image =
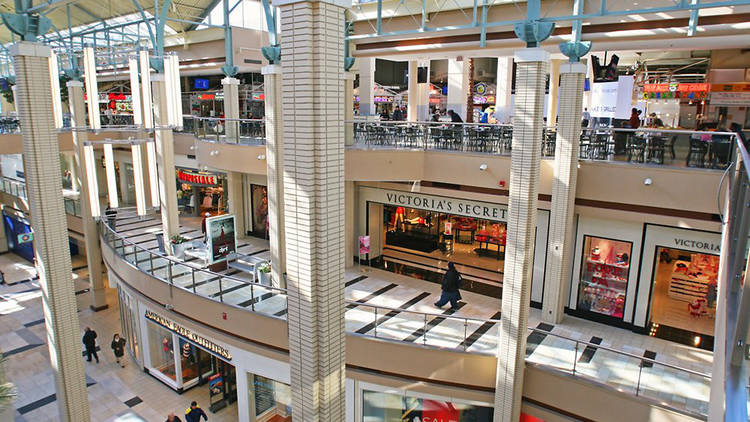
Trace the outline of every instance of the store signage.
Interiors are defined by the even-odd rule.
[[[17,235],[17,244],[22,244],[29,243],[33,241],[33,233],[29,232],[25,233],[22,233]]]
[[[177,174],[177,178],[181,181],[189,184],[196,185],[202,185],[213,186],[217,185],[218,181],[218,176],[214,174],[200,173],[195,173],[183,170],[179,170]]]
[[[484,82],[480,82],[475,84],[474,93],[480,96],[483,96],[488,93],[488,86]]]
[[[110,93],[108,94],[108,98],[109,100],[122,101],[128,101],[130,100],[129,95],[127,95],[120,93]]]
[[[265,98],[265,94],[263,93],[252,93],[251,98],[254,101],[263,101]]]
[[[234,215],[225,214],[217,216],[210,217],[205,220],[206,226],[206,231],[208,239],[209,260],[210,264],[226,261],[228,255],[236,252],[236,244],[235,219]]]
[[[154,322],[203,348],[224,358],[229,361],[231,361],[232,357],[231,353],[225,348],[209,340],[171,320],[149,310],[144,313],[146,318]]]
[[[720,252],[720,245],[710,242],[703,241],[684,238],[674,238],[675,245],[679,247],[683,247],[713,252]]]
[[[200,101],[201,100],[213,100],[215,99],[215,95],[213,94],[203,94],[199,96]]]
[[[389,103],[393,102],[393,97],[385,96],[374,96],[373,98],[373,102],[376,103]]]
[[[710,97],[711,105],[732,106],[746,106],[750,105],[750,92],[713,92]]]
[[[507,206],[503,205],[436,196],[413,193],[409,192],[385,190],[379,190],[382,194],[381,199],[382,203],[407,207],[447,213],[471,217],[487,219],[497,221],[505,221],[507,218]]]
[[[750,92],[750,83],[737,83],[733,84],[711,84],[710,88],[711,92]]]

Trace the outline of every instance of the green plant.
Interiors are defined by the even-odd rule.
[[[5,381],[4,370],[4,366],[6,359],[0,353],[0,411],[7,409],[17,395],[15,386],[11,383]]]
[[[186,242],[187,240],[187,239],[179,235],[175,235],[171,237],[170,240],[172,244],[181,244]]]
[[[264,273],[270,273],[271,271],[271,265],[269,262],[265,262],[260,264],[259,264],[257,268],[259,272]]]

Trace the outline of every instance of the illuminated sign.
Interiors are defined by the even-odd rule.
[[[146,318],[154,322],[203,348],[224,358],[231,362],[232,356],[229,350],[199,335],[169,319],[149,310],[144,313]]]
[[[213,100],[215,99],[215,95],[213,94],[203,94],[199,96],[200,101],[201,100]]]
[[[734,84],[711,84],[711,92],[750,92],[750,83],[736,83]]]
[[[376,103],[388,103],[393,102],[393,97],[385,96],[374,96],[373,98],[373,102]]]
[[[265,94],[263,93],[252,93],[251,98],[254,101],[263,101],[265,98]]]
[[[182,182],[194,185],[199,185],[214,186],[218,184],[218,176],[214,174],[206,173],[196,173],[183,170],[178,170],[177,177]]]

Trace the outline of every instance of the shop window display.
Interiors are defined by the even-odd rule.
[[[258,375],[248,374],[248,384],[249,388],[250,402],[255,404],[254,409],[251,409],[255,416],[252,420],[280,422],[292,422],[291,409],[291,390],[289,385]]]
[[[506,226],[503,222],[459,216],[431,211],[384,204],[383,211],[385,238],[385,255],[400,253],[403,248],[414,259],[414,255],[430,259],[449,260],[461,265],[483,271],[502,272],[504,265]],[[399,249],[387,248],[391,246]]]
[[[256,236],[267,238],[268,232],[268,208],[267,187],[260,185],[251,185],[252,215],[252,233]]]
[[[619,319],[623,318],[632,252],[632,243],[590,236],[584,236],[584,251],[579,288],[578,303],[578,310],[588,311]]]
[[[713,335],[715,309],[716,305],[719,256],[715,255],[692,252],[673,248],[657,247],[652,296],[651,317],[652,322],[700,334]]]
[[[151,323],[147,323],[150,352],[150,367],[175,381],[176,381],[175,363],[174,356],[173,337],[172,333],[163,328]]]
[[[493,408],[468,404],[421,398],[401,394],[369,391],[363,390],[362,422],[431,422],[435,421],[468,422],[491,422],[493,418]]]

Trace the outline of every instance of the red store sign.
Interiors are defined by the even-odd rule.
[[[213,186],[217,185],[218,179],[217,175],[213,174],[209,174],[195,173],[182,170],[179,170],[177,176],[178,180],[189,184],[200,185],[208,185]]]

